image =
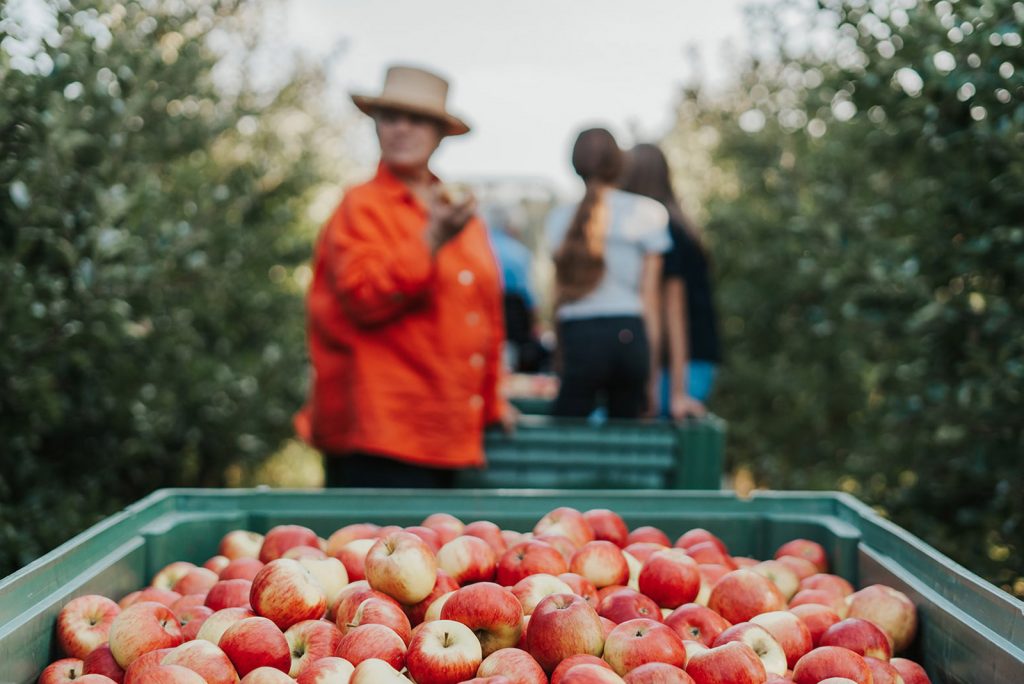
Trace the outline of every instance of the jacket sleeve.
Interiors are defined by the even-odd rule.
[[[427,296],[433,278],[434,264],[426,240],[404,234],[386,222],[379,207],[351,196],[345,198],[332,220],[327,232],[325,248],[329,251],[332,277],[335,290],[345,311],[357,325],[369,327],[386,323],[396,318],[409,308],[421,302]]]
[[[483,391],[485,424],[491,424],[500,420],[507,410],[507,404],[502,391],[502,387],[504,379],[503,358],[503,352],[505,340],[505,328],[502,295],[499,285],[489,294],[489,318],[491,322],[491,344],[488,350],[485,361],[485,370]]]

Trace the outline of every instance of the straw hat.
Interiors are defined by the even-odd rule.
[[[352,100],[361,111],[371,116],[376,109],[383,108],[400,110],[435,118],[445,124],[445,135],[461,135],[470,131],[469,126],[446,110],[446,101],[448,90],[448,82],[435,74],[419,68],[404,66],[393,66],[387,70],[383,90],[379,96],[351,94]]]

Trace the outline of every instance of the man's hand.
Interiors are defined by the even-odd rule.
[[[517,408],[510,403],[505,403],[505,409],[500,416],[499,421],[503,432],[510,435],[514,434],[521,414]]]
[[[438,183],[431,190],[426,238],[432,254],[437,252],[442,246],[460,233],[477,210],[477,200],[470,192],[457,192]]]

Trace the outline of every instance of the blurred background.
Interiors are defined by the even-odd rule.
[[[444,145],[437,169],[446,178],[471,182],[488,202],[516,208],[543,292],[546,269],[538,232],[548,206],[578,193],[568,163],[570,143],[581,126],[607,124],[625,144],[658,141],[668,153],[685,208],[703,224],[711,251],[726,354],[712,408],[729,422],[727,468],[736,489],[834,489],[850,493],[1008,592],[1024,598],[1024,60],[1021,49],[1024,3],[1005,0],[868,0],[586,3],[527,1],[495,9],[490,3],[293,0],[7,0],[0,15],[0,577],[148,492],[165,486],[320,486],[320,460],[292,439],[291,416],[304,400],[307,377],[303,302],[313,241],[345,185],[366,178],[374,170],[372,127],[349,103],[348,92],[379,89],[386,63],[407,61],[435,68],[452,79],[451,107],[475,125],[474,135]]]

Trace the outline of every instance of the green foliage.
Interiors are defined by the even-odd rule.
[[[323,167],[312,151],[315,128],[309,110],[322,84],[317,73],[300,73],[285,87],[256,89],[247,80],[244,62],[224,63],[213,39],[245,39],[246,18],[235,0],[173,2],[53,2],[56,26],[28,59],[12,45],[32,43],[28,28],[3,16],[4,49],[0,49],[0,295],[0,429],[4,449],[0,469],[0,577],[92,523],[160,486],[220,486],[229,463],[254,463],[273,451],[290,432],[290,416],[303,398],[304,326],[298,267],[308,256],[311,231],[302,212]]]
[[[730,452],[735,465],[751,467],[760,483],[777,488],[840,488],[857,495],[941,550],[1009,591],[1024,596],[1024,472],[1020,461],[1024,440],[1024,136],[1024,51],[1020,49],[1024,4],[1007,0],[966,0],[932,3],[829,0],[810,15],[831,19],[827,53],[791,49],[795,31],[781,36],[778,49],[746,67],[740,88],[721,99],[691,92],[669,144],[708,126],[719,133],[711,156],[724,178],[705,199],[716,260],[727,359],[715,409],[730,420]]]

